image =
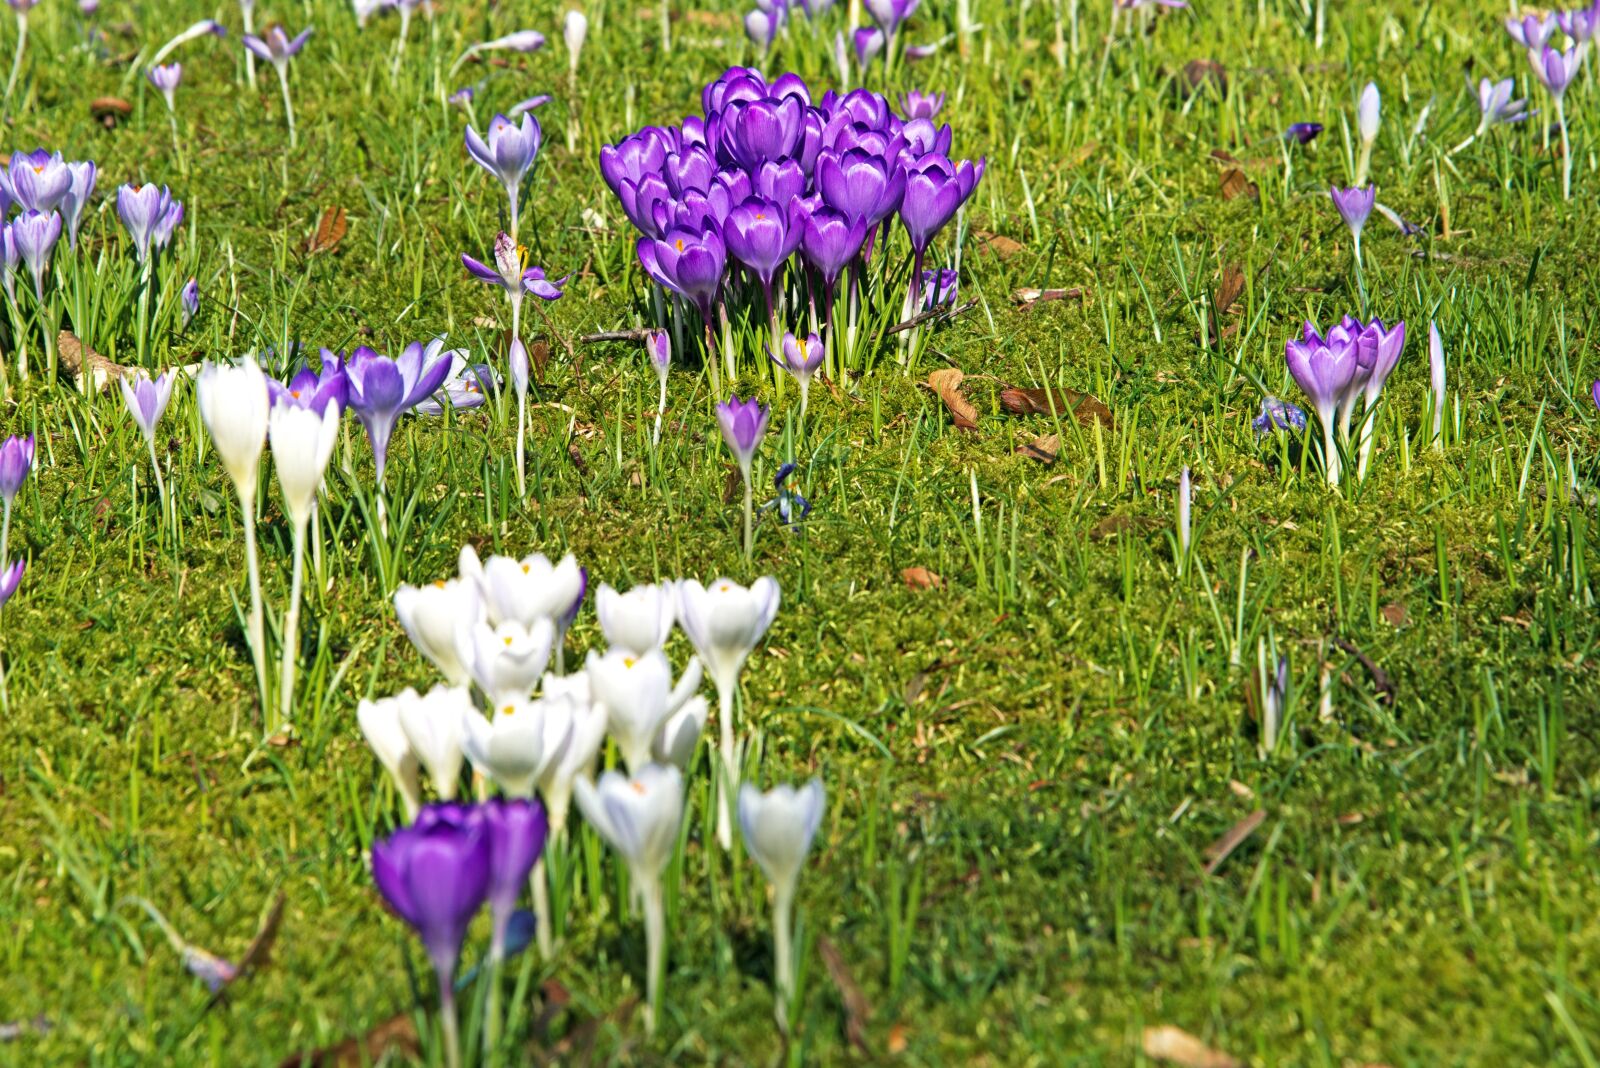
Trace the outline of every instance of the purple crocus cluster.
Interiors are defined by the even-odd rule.
[[[3,284],[9,297],[15,300],[14,274],[25,263],[32,278],[36,296],[42,300],[43,280],[56,244],[65,232],[70,246],[75,247],[79,227],[97,179],[97,167],[92,161],[66,161],[60,153],[38,148],[28,152],[14,151],[0,174],[0,220],[9,215],[13,205],[19,210],[17,217],[0,225],[0,245],[4,254]]]
[[[754,69],[734,67],[702,90],[703,116],[690,116],[680,126],[647,127],[600,152],[601,173],[639,233],[636,250],[644,271],[668,293],[701,312],[709,352],[716,316],[758,299],[772,330],[773,350],[781,345],[780,314],[803,303],[831,327],[838,287],[846,284],[854,324],[872,254],[890,240],[894,219],[899,218],[916,262],[906,303],[913,308],[920,293],[923,261],[932,243],[970,196],[984,173],[985,161],[952,160],[950,126],[935,126],[931,118],[903,119],[882,95],[864,90],[825,93],[815,104],[803,79],[787,73],[770,82]],[[823,332],[833,348],[832,329]]]
[[[1341,448],[1350,452],[1350,423],[1358,399],[1363,401],[1364,411],[1360,434],[1360,464],[1357,477],[1364,477],[1372,445],[1373,417],[1380,391],[1399,360],[1405,340],[1405,325],[1402,321],[1389,328],[1378,318],[1366,324],[1347,315],[1324,336],[1313,322],[1305,322],[1302,337],[1286,342],[1286,360],[1289,372],[1311,402],[1323,430],[1325,467],[1330,485],[1338,485],[1341,471]]]
[[[1576,78],[1589,49],[1591,41],[1600,29],[1600,0],[1587,6],[1556,12],[1541,18],[1532,14],[1507,17],[1505,24],[1507,32],[1514,42],[1525,50],[1535,76],[1551,96],[1563,142],[1563,198],[1570,199],[1571,175],[1571,156],[1565,107],[1565,94],[1568,87]],[[1567,48],[1558,49],[1551,43],[1557,29],[1566,37]]]

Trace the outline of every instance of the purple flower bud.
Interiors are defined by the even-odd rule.
[[[1559,100],[1577,73],[1583,58],[1583,53],[1576,47],[1561,51],[1547,45],[1542,51],[1530,50],[1529,58],[1536,76],[1554,98]]]
[[[726,445],[732,453],[747,479],[753,459],[766,432],[770,411],[753,398],[743,401],[733,395],[728,401],[717,405],[716,412]]]
[[[63,224],[60,213],[53,211],[46,215],[36,211],[28,211],[16,219],[11,225],[11,233],[20,257],[26,262],[33,277],[36,295],[42,300],[43,276],[48,267],[51,254],[62,233]]]
[[[80,224],[97,180],[97,166],[92,160],[67,163],[71,178],[69,192],[63,199],[61,208],[70,246],[74,248]]]
[[[508,354],[508,365],[514,387],[519,396],[527,392],[531,371],[529,355],[525,346],[520,338],[513,338]]]
[[[825,350],[822,340],[814,332],[801,341],[791,332],[785,332],[782,342],[782,355],[769,353],[769,358],[803,385],[807,383],[824,362]]]
[[[650,277],[665,288],[697,305],[708,323],[723,278],[727,251],[722,239],[715,229],[700,231],[675,226],[660,239],[643,237],[638,240],[636,250],[643,268]]]
[[[321,353],[321,366],[318,372],[304,366],[284,384],[270,377],[266,381],[271,403],[274,407],[284,405],[308,409],[319,415],[323,414],[330,403],[336,405],[342,412],[348,405],[348,382],[342,357],[324,348]]]
[[[645,336],[645,348],[652,366],[660,378],[665,379],[671,366],[671,342],[669,333],[664,330],[652,330]]]
[[[137,371],[132,374],[125,374],[119,380],[126,406],[147,440],[153,440],[156,427],[168,406],[175,381],[175,373],[166,371],[153,380],[144,371]]]
[[[373,877],[378,890],[393,910],[418,933],[427,951],[443,991],[449,993],[461,945],[470,922],[486,900],[490,889],[491,841],[478,810],[455,804],[436,804],[422,808],[415,823],[373,843],[371,858]]]
[[[9,565],[0,576],[0,608],[7,604],[19,587],[26,567],[26,559],[18,558]]]
[[[853,219],[843,212],[830,208],[822,208],[812,212],[806,218],[800,247],[804,259],[822,274],[825,285],[831,288],[845,268],[860,252],[867,237],[868,225],[862,217]]]
[[[803,207],[792,202],[787,212],[772,201],[756,196],[748,199],[730,212],[723,233],[729,253],[753,271],[766,287],[770,287],[778,270],[799,245],[804,233]]]
[[[1541,19],[1531,14],[1522,18],[1506,17],[1505,24],[1507,31],[1514,41],[1523,48],[1533,53],[1539,53],[1545,48],[1556,27],[1555,19],[1548,17]]]
[[[178,63],[153,65],[147,71],[147,77],[151,84],[161,92],[170,108],[174,106],[174,94],[181,81],[182,75],[182,66]]]
[[[30,434],[25,436],[12,436],[0,445],[0,498],[8,508],[24,484],[31,470],[35,453],[34,436]]]
[[[853,32],[852,39],[858,66],[864,70],[883,49],[885,45],[885,36],[881,30],[873,27],[858,27]]]
[[[164,186],[158,187],[152,184],[124,185],[118,188],[117,209],[119,217],[131,237],[137,258],[142,262],[148,257],[153,237],[171,208],[172,200],[169,190]]]
[[[1306,419],[1304,411],[1291,403],[1270,396],[1263,399],[1259,414],[1252,423],[1257,436],[1280,430],[1304,430]]]
[[[924,252],[933,238],[948,223],[975,188],[982,175],[985,161],[980,160],[976,167],[966,160],[955,166],[945,157],[934,155],[925,157],[907,171],[904,196],[900,209],[900,216],[916,253]]]
[[[886,36],[892,37],[902,23],[912,15],[920,5],[921,0],[863,0],[868,13]]]
[[[1364,187],[1352,188],[1330,187],[1330,195],[1338,212],[1356,240],[1359,241],[1362,230],[1373,209],[1376,194],[1375,187],[1369,185]]]
[[[945,93],[939,93],[926,95],[914,90],[907,92],[902,99],[902,112],[905,119],[934,119],[942,109],[945,101]]]
[[[470,126],[466,128],[465,141],[468,152],[477,163],[502,183],[510,197],[515,199],[517,190],[536,158],[542,142],[542,131],[537,119],[525,114],[519,125],[503,115],[496,115],[490,122],[486,139]]]
[[[200,305],[200,292],[195,278],[190,278],[181,291],[180,298],[184,312],[183,324],[186,329],[198,313]]]
[[[1285,140],[1293,140],[1302,145],[1308,144],[1323,132],[1323,124],[1311,122],[1297,122],[1289,126],[1284,135]]]
[[[537,801],[495,798],[485,802],[480,809],[489,844],[489,870],[487,894],[493,921],[493,947],[496,952],[503,953],[508,925],[516,904],[545,845],[547,826],[544,809]],[[549,918],[540,916],[536,922],[549,922]]]

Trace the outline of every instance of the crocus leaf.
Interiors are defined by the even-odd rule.
[[[1164,1025],[1145,1029],[1142,1042],[1144,1054],[1151,1059],[1185,1068],[1242,1068],[1242,1062],[1227,1054],[1209,1047],[1200,1039],[1176,1026]]]

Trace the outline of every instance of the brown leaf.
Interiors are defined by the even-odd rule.
[[[348,227],[345,209],[336,205],[324,210],[316,230],[307,245],[306,252],[310,254],[335,251],[347,232]]]
[[[1245,275],[1239,264],[1233,262],[1223,269],[1214,301],[1214,305],[1217,315],[1228,314],[1245,290]]]
[[[91,116],[108,130],[114,128],[121,119],[131,115],[133,109],[129,102],[120,98],[107,96],[94,99],[90,104]]]
[[[1146,1028],[1143,1034],[1143,1049],[1146,1057],[1187,1068],[1242,1068],[1242,1062],[1227,1054],[1211,1048],[1198,1038],[1180,1028],[1170,1025]]]
[[[410,1012],[401,1012],[379,1023],[363,1035],[349,1038],[335,1044],[305,1053],[296,1053],[282,1061],[278,1068],[357,1068],[364,1065],[403,1062],[419,1058],[422,1052],[420,1040]]]
[[[908,1026],[903,1022],[897,1022],[890,1027],[886,1048],[891,1055],[903,1054],[908,1047]]]
[[[1236,167],[1231,167],[1223,172],[1219,180],[1221,195],[1227,201],[1244,195],[1254,200],[1259,200],[1259,189],[1256,183],[1249,180],[1243,171]]]
[[[1153,516],[1132,516],[1116,514],[1106,517],[1090,529],[1090,537],[1095,540],[1103,540],[1125,533],[1144,533],[1161,524],[1161,520]]]
[[[923,567],[909,567],[901,570],[901,577],[909,588],[916,590],[943,589],[944,581],[941,576]]]
[[[1013,239],[999,234],[980,230],[974,232],[974,236],[978,243],[978,252],[983,253],[993,253],[997,255],[1003,260],[1007,260],[1024,250],[1024,246]]]
[[[1054,462],[1059,454],[1061,444],[1059,436],[1054,434],[1047,434],[1039,437],[1018,447],[1017,453],[1048,465]]]
[[[1054,389],[1009,387],[1001,391],[999,398],[1001,406],[1010,414],[1022,416],[1034,415],[1073,416],[1081,425],[1088,426],[1097,421],[1108,431],[1115,429],[1114,416],[1110,409],[1092,395],[1068,389]]]
[[[1222,864],[1265,820],[1266,814],[1263,809],[1256,809],[1238,822],[1207,848],[1204,854],[1207,861],[1205,870],[1208,875],[1215,874]]]
[[[848,966],[836,945],[826,936],[818,936],[817,949],[838,992],[845,1011],[845,1029],[848,1041],[869,1059],[874,1056],[866,1037],[866,1027],[872,1015],[872,1006],[854,980]]]
[[[741,471],[736,467],[731,466],[726,470],[724,488],[722,499],[724,505],[732,505],[739,502],[742,496],[743,480]]]
[[[1380,609],[1380,613],[1385,620],[1396,628],[1404,627],[1408,620],[1408,613],[1405,605],[1397,602],[1393,602],[1383,605]]]
[[[941,399],[952,417],[954,424],[958,429],[976,430],[978,414],[976,409],[959,390],[965,374],[958,368],[943,368],[930,373],[927,383]]]
[[[547,341],[540,340],[532,343],[528,348],[530,363],[534,371],[535,381],[543,383],[550,356],[550,347]]]
[[[1222,63],[1208,59],[1194,59],[1185,64],[1182,73],[1183,81],[1186,85],[1189,93],[1197,92],[1203,89],[1208,83],[1215,87],[1220,97],[1226,95],[1228,83],[1226,68]]]

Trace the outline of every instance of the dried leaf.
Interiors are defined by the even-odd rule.
[[[1209,83],[1216,88],[1219,96],[1226,96],[1228,81],[1226,69],[1222,63],[1208,59],[1195,59],[1186,63],[1182,71],[1182,77],[1189,93],[1198,92]]]
[[[1174,1025],[1145,1028],[1143,1035],[1143,1049],[1146,1057],[1187,1068],[1242,1068],[1242,1062],[1222,1052],[1211,1048],[1198,1038]]]
[[[411,1012],[403,1012],[386,1019],[361,1036],[348,1038],[336,1044],[305,1053],[296,1053],[282,1061],[279,1068],[356,1068],[367,1065],[412,1061],[420,1057],[422,1050]]]
[[[1396,628],[1404,627],[1408,621],[1408,613],[1405,605],[1397,602],[1393,602],[1383,605],[1380,609],[1380,613],[1385,620]]]
[[[943,589],[944,581],[940,575],[922,567],[909,567],[901,570],[900,574],[908,587],[914,590]]]
[[[845,1011],[845,1030],[849,1042],[868,1058],[873,1057],[873,1052],[866,1038],[866,1027],[872,1015],[872,1007],[855,981],[837,946],[827,936],[818,936],[817,949],[838,992]]]
[[[1107,432],[1115,429],[1115,421],[1112,411],[1092,395],[1068,389],[1053,389],[1008,387],[999,394],[1000,404],[1008,413],[1021,416],[1036,415],[1073,416],[1081,425],[1090,426],[1097,420]]]
[[[132,105],[127,101],[120,98],[107,96],[94,99],[90,104],[91,116],[107,129],[113,129],[119,121],[132,113]]]
[[[1015,240],[1000,234],[980,230],[974,232],[974,237],[978,243],[977,247],[979,252],[996,254],[1003,260],[1007,260],[1024,250],[1024,246]]]
[[[316,230],[307,245],[306,252],[312,254],[335,251],[348,231],[346,212],[342,207],[333,206],[324,210]]]
[[[1054,462],[1059,454],[1061,444],[1059,436],[1054,434],[1047,434],[1039,437],[1018,447],[1017,453],[1048,465]]]
[[[1026,310],[1038,303],[1071,299],[1078,299],[1084,297],[1084,290],[1080,287],[1044,289],[1025,287],[1016,290],[1012,295],[1014,300],[1021,306],[1022,310]]]
[[[1099,147],[1098,142],[1091,141],[1075,150],[1069,158],[1068,162],[1071,167],[1081,167],[1097,152]]]
[[[724,489],[722,497],[724,506],[730,506],[739,502],[742,498],[743,480],[741,471],[736,467],[730,466],[725,473]]]
[[[1207,861],[1205,870],[1208,875],[1214,874],[1228,857],[1264,822],[1267,813],[1262,809],[1256,809],[1238,822],[1207,848],[1204,854]]]
[[[529,359],[534,372],[535,381],[543,383],[550,356],[550,348],[548,342],[540,340],[532,343],[528,348]]]
[[[933,372],[929,375],[928,384],[941,399],[952,417],[954,424],[957,428],[971,430],[977,427],[977,410],[959,390],[965,374],[957,368],[944,368]]]
[[[1245,289],[1245,275],[1239,264],[1233,262],[1223,269],[1214,301],[1215,312],[1220,316],[1229,313]]]
[[[1259,200],[1259,189],[1255,182],[1250,181],[1243,171],[1236,167],[1232,167],[1223,172],[1219,180],[1221,195],[1227,201],[1244,195],[1254,200]]]

